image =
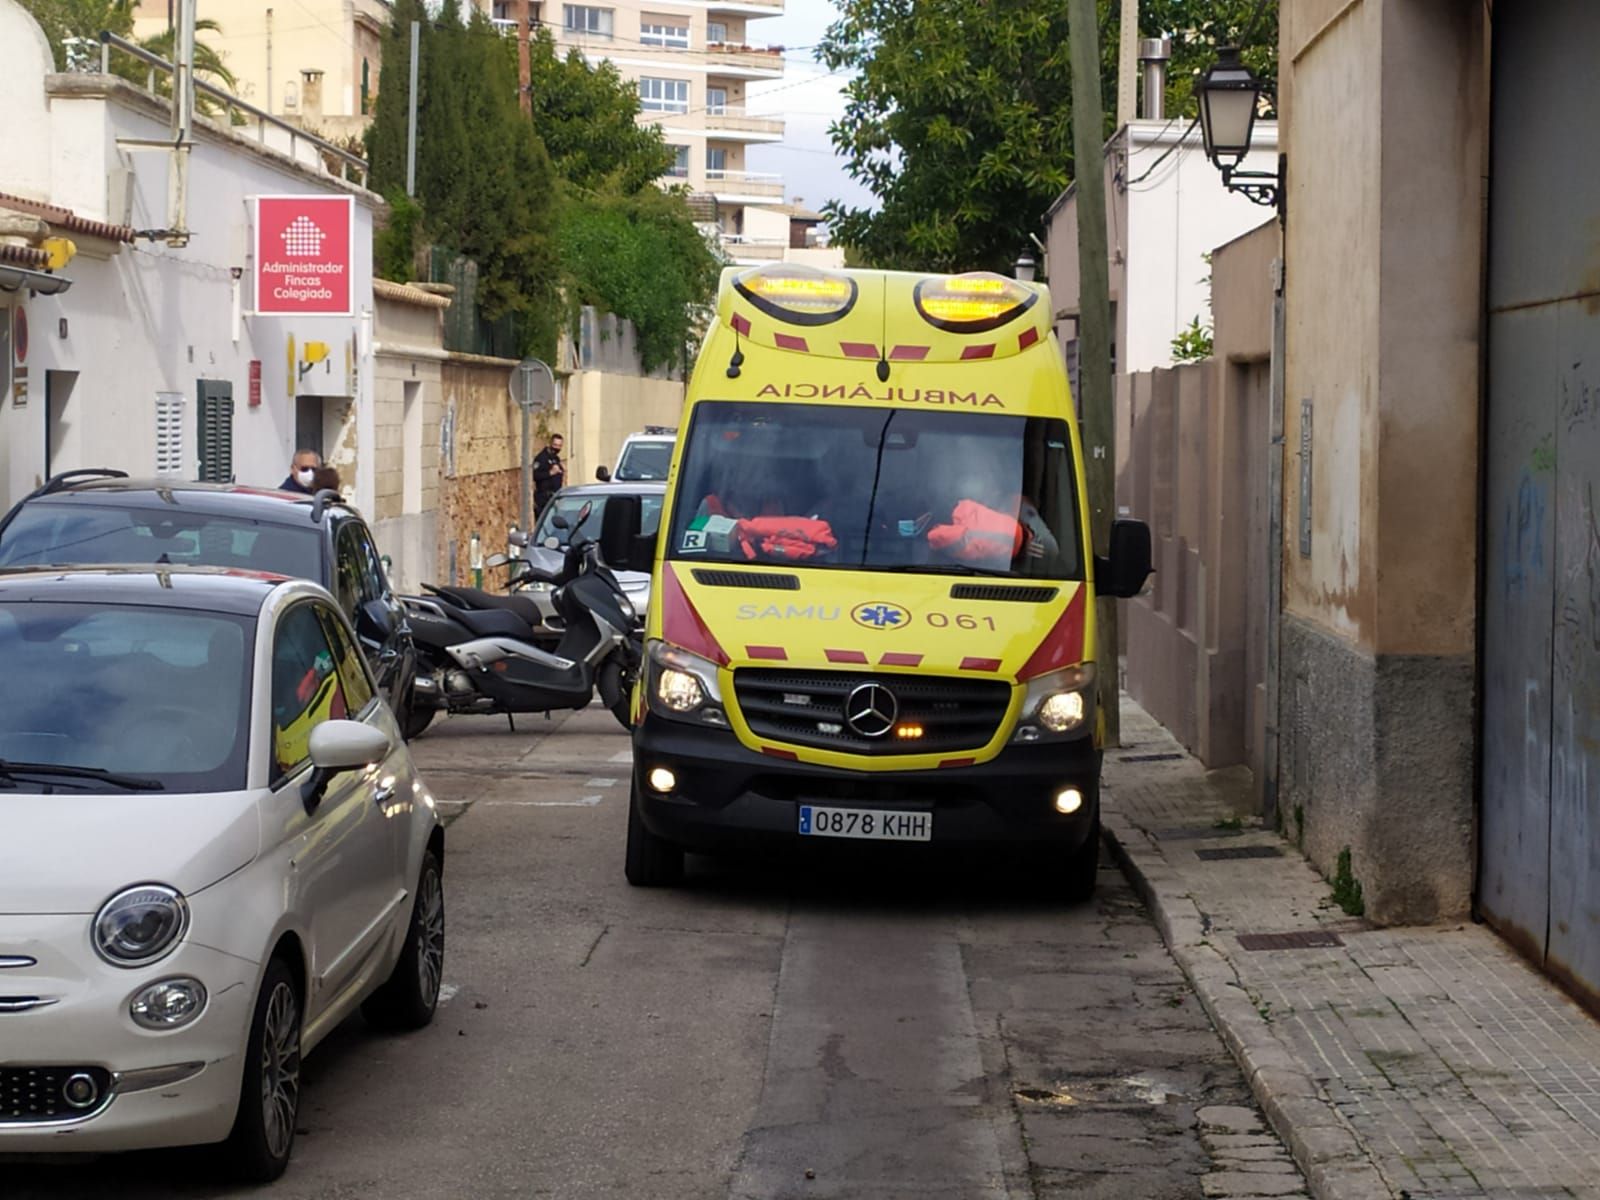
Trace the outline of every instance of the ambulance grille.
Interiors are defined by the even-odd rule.
[[[731,570],[694,569],[691,574],[697,582],[708,587],[728,587],[782,590],[800,590],[800,577],[790,574],[776,574]]]
[[[952,677],[837,671],[800,671],[764,668],[744,668],[734,671],[734,690],[743,717],[755,736],[781,743],[874,756],[906,755],[978,750],[991,741],[1008,711],[1012,688],[1006,682]],[[859,686],[876,682],[893,694],[898,712],[896,729],[881,737],[865,737],[845,722],[846,701]],[[909,738],[898,735],[899,727],[920,727],[921,737]]]
[[[1017,586],[966,584],[954,584],[950,590],[950,598],[958,600],[1035,603],[1045,603],[1054,599],[1058,593],[1058,588],[1041,586]]]

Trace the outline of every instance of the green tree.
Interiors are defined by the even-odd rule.
[[[478,304],[485,319],[517,316],[523,351],[553,357],[560,319],[559,268],[555,245],[556,178],[546,149],[518,104],[515,42],[498,35],[487,18],[476,12],[464,22],[458,0],[446,0],[438,18],[430,22],[419,0],[399,0],[387,36],[376,114],[367,139],[373,188],[393,198],[404,195],[410,20],[423,21],[420,51],[416,196],[420,213],[403,215],[421,241],[472,259],[479,267]],[[380,246],[380,264],[389,271],[406,266],[409,257],[392,243]]]
[[[1070,48],[1065,7],[1024,0],[840,0],[840,15],[819,46],[819,56],[831,69],[855,72],[846,89],[846,112],[830,132],[852,175],[877,197],[875,209],[830,203],[825,209],[836,241],[855,248],[869,261],[882,267],[1007,270],[1051,203],[1072,180]],[[1192,112],[1192,76],[1214,56],[1215,44],[1249,33],[1251,47],[1270,47],[1276,40],[1276,0],[1149,0],[1141,7],[1141,33],[1175,32],[1171,75],[1175,117]],[[1109,113],[1114,110],[1117,5],[1101,0],[1102,43],[1108,64],[1101,76]],[[1247,58],[1259,70],[1271,71],[1272,54],[1256,49]]]
[[[530,73],[533,122],[560,177],[577,188],[595,190],[611,187],[629,194],[653,185],[671,166],[672,158],[658,126],[637,123],[640,106],[637,91],[608,60],[591,67],[576,49],[561,57],[549,30],[541,28],[530,46]]]
[[[682,191],[648,186],[630,195],[613,192],[575,197],[562,209],[559,242],[572,309],[588,304],[630,320],[636,328],[643,369],[685,365],[718,279],[720,260],[693,222]]]
[[[134,0],[19,0],[40,25],[49,41],[58,71],[70,67],[68,48],[74,38],[97,43],[101,31],[132,39]],[[220,32],[221,25],[208,19],[196,22],[197,39],[195,59],[196,76],[231,90],[237,84],[222,55],[200,38],[199,34]],[[127,55],[112,53],[110,63],[112,72],[142,85],[147,77],[146,65]],[[171,62],[176,34],[165,29],[159,34],[136,41],[145,49]],[[198,102],[203,111],[218,111],[216,104],[202,96]],[[170,94],[170,82],[163,78],[157,85],[161,94]]]

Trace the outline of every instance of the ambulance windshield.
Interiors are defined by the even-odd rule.
[[[1071,579],[1083,578],[1076,491],[1067,425],[1057,418],[762,402],[706,401],[696,407],[682,462],[667,556],[681,560]]]

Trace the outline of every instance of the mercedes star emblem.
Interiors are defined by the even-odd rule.
[[[898,717],[898,702],[893,693],[885,686],[876,682],[866,682],[855,687],[846,698],[844,713],[847,726],[865,738],[882,738],[893,728]]]

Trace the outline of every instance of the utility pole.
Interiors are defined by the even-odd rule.
[[[1075,186],[1077,203],[1079,258],[1079,402],[1087,460],[1086,477],[1094,551],[1106,555],[1115,507],[1114,400],[1110,356],[1110,313],[1103,149],[1104,128],[1096,0],[1069,0],[1069,35],[1071,43]],[[1120,683],[1116,599],[1101,596],[1097,604],[1097,643],[1100,648],[1100,686],[1108,746],[1120,745]]]
[[[415,197],[415,169],[416,159],[418,92],[418,69],[420,34],[420,22],[413,20],[410,26],[409,82],[406,175],[406,190],[408,197]]]
[[[190,237],[187,222],[187,200],[195,102],[194,64],[196,41],[196,0],[177,0],[175,49],[173,65],[171,130],[173,151],[172,169],[169,174],[168,228],[165,232],[168,245],[175,247],[187,246]]]
[[[1136,99],[1138,72],[1139,0],[1121,0],[1121,15],[1118,64],[1116,125],[1119,129],[1126,126],[1137,117]]]
[[[519,0],[517,23],[519,78],[519,96],[522,109],[524,113],[531,116],[531,73],[529,37],[530,33],[530,0]]]

